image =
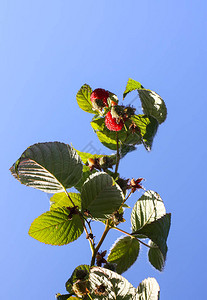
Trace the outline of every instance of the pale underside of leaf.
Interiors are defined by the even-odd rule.
[[[155,192],[150,190],[145,192],[135,204],[131,215],[132,231],[134,232],[140,229],[146,225],[165,215],[166,212],[164,204],[160,196]]]
[[[135,293],[135,289],[125,278],[118,274],[110,270],[103,268],[97,267],[95,267],[91,269],[89,277],[90,283],[90,287],[91,295],[93,300],[103,299],[114,300],[121,300],[125,299],[126,300],[130,300],[134,299]],[[97,295],[95,292],[100,285],[104,285],[105,289],[105,295]]]

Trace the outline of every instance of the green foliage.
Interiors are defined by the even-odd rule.
[[[137,189],[143,188],[138,185],[142,179],[125,179],[120,176],[119,163],[124,156],[135,150],[137,146],[144,145],[146,150],[150,151],[159,125],[165,121],[167,115],[167,111],[164,101],[157,93],[146,89],[138,82],[130,78],[123,95],[123,100],[131,92],[136,90],[140,98],[144,114],[136,114],[136,109],[130,106],[119,105],[117,96],[113,92],[103,91],[107,98],[103,102],[101,98],[94,104],[96,109],[94,111],[90,98],[92,91],[91,87],[85,83],[79,90],[76,97],[79,107],[86,112],[94,114],[91,125],[100,142],[109,149],[115,151],[109,155],[92,154],[79,151],[64,143],[56,142],[39,143],[28,147],[10,169],[13,176],[23,184],[54,195],[50,198],[50,210],[41,215],[33,221],[29,230],[29,235],[41,242],[52,245],[65,245],[77,240],[84,230],[91,249],[92,255],[90,264],[77,266],[66,283],[66,289],[68,294],[63,295],[59,294],[55,295],[58,300],[80,299],[89,300],[109,299],[126,300],[158,300],[160,288],[155,278],[144,279],[136,289],[124,278],[120,275],[131,267],[137,259],[140,251],[140,243],[148,247],[148,259],[152,266],[161,272],[165,267],[167,251],[167,240],[171,223],[171,214],[166,212],[164,203],[159,194],[151,190],[145,191],[132,208],[131,217],[132,233],[123,231],[120,226],[123,222],[127,222],[124,209],[130,209],[127,202]],[[107,250],[100,251],[107,234],[114,229],[126,235],[117,239],[110,250],[107,261],[105,257]],[[96,221],[100,221],[106,226],[100,238],[93,235],[93,227]],[[123,127],[108,126],[108,118],[105,126],[105,117],[110,110],[113,115],[109,121],[116,125],[122,121]],[[68,189],[73,187],[78,191],[74,194]],[[145,239],[149,240],[147,245]]]
[[[128,93],[132,91],[137,90],[141,101],[143,112],[147,115],[156,118],[159,124],[163,123],[166,119],[167,115],[167,109],[164,100],[155,92],[148,89],[144,89],[144,87],[138,82],[130,78],[127,84],[126,89],[123,95],[123,99],[125,98]]]
[[[43,191],[49,193],[63,192],[67,188],[74,186],[79,180],[82,175],[82,163],[80,158],[74,149],[70,146],[66,144],[57,142],[49,142],[47,143],[41,143],[35,144],[26,149],[21,156],[14,165],[10,168],[12,175],[22,183],[26,185]]]
[[[141,85],[142,84],[138,82],[130,78],[129,77],[126,88],[123,94],[123,100],[127,95],[127,94],[135,90],[143,89],[145,88]]]
[[[108,262],[114,263],[117,265],[116,268],[116,272],[120,274],[121,274],[131,267],[136,260],[139,254],[140,246],[139,242],[136,239],[129,236],[125,236],[117,240],[110,251],[109,255],[107,259]]]
[[[122,191],[118,185],[114,182],[113,178],[106,173],[102,172],[97,173],[93,174],[87,179],[82,188],[81,193],[82,204],[81,211],[83,212],[87,210],[93,218],[105,220],[109,218],[115,210],[116,211],[120,207],[124,199]]]
[[[90,86],[86,84],[84,84],[80,89],[78,92],[76,96],[77,102],[80,108],[86,112],[92,113],[95,114],[97,113],[92,109],[92,105],[90,100],[90,96],[92,92],[92,90]]]
[[[150,151],[152,146],[153,140],[156,134],[158,127],[158,123],[156,119],[154,117],[145,115],[135,115],[131,117],[132,120],[139,129],[140,131],[139,137],[141,134],[141,140],[143,143],[146,149],[146,150]]]
[[[64,193],[55,193],[50,199],[50,205],[51,209],[57,208],[60,207],[68,207],[72,204],[70,199],[72,199],[72,201],[79,209],[81,206],[81,197],[79,193],[67,193],[69,194]],[[69,198],[68,196],[69,195]]]
[[[59,207],[47,212],[43,214],[33,221],[29,230],[29,235],[34,238],[43,243],[53,245],[65,245],[75,240],[82,234],[83,230],[83,225],[81,219],[79,215],[73,215],[71,219],[69,217],[70,212],[67,208]]]

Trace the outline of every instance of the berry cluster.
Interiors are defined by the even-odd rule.
[[[103,115],[103,109],[106,114],[105,115],[105,124],[107,128],[111,131],[120,131],[124,127],[125,121],[131,117],[135,112],[135,109],[129,106],[127,107],[121,106],[123,105],[118,105],[118,100],[115,96],[115,95],[108,91],[104,89],[99,88],[94,90],[91,94],[90,98],[92,105],[93,109],[99,113],[99,114]]]

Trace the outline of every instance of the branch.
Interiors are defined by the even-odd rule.
[[[150,246],[142,241],[131,234],[119,228],[115,227],[111,227],[111,228],[119,231],[133,238],[134,238],[140,242],[140,243],[149,248],[157,248],[159,247],[154,247]]]
[[[94,252],[92,256],[91,262],[91,266],[92,266],[96,263],[95,262],[96,255],[102,244],[107,234],[111,227],[109,227],[108,223],[108,219],[105,227],[105,229],[99,242],[96,247],[95,246]]]

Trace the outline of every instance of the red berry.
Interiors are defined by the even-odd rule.
[[[105,124],[107,128],[111,131],[119,131],[123,128],[124,124],[122,120],[121,119],[118,123],[116,119],[117,118],[113,118],[110,111],[106,114],[105,120]]]
[[[90,99],[92,103],[96,100],[98,100],[96,99],[102,100],[103,106],[107,106],[108,108],[108,104],[107,100],[109,96],[109,92],[108,91],[104,89],[98,88],[99,89],[95,89],[91,94]]]

